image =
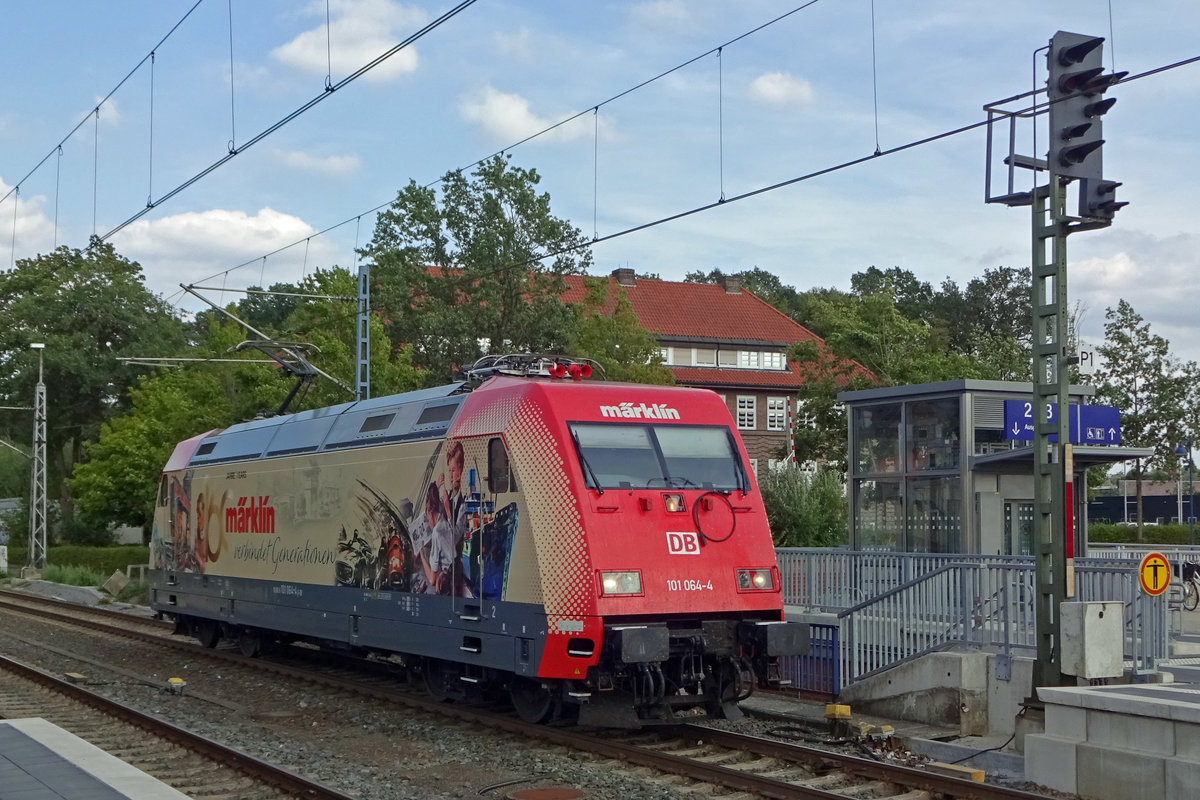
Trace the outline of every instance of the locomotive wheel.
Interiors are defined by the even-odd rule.
[[[257,629],[251,628],[242,628],[239,633],[238,638],[238,644],[240,652],[245,656],[251,658],[258,656],[262,651],[263,642],[261,634]]]
[[[425,660],[422,670],[426,691],[435,702],[442,702],[449,699],[450,693],[447,683],[453,676],[445,663],[437,659],[430,658]]]
[[[510,698],[514,708],[523,721],[532,724],[540,724],[548,719],[554,707],[554,698],[550,690],[537,681],[525,678],[515,678],[510,688]]]
[[[199,619],[194,622],[193,627],[193,634],[202,646],[209,649],[214,648],[221,639],[220,630],[218,623],[212,620],[204,619]]]

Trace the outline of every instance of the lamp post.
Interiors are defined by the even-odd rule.
[[[1189,502],[1188,506],[1189,526],[1189,545],[1195,547],[1195,530],[1196,518],[1194,508],[1195,497],[1194,484],[1194,461],[1192,453],[1193,438],[1189,433],[1184,443],[1179,444],[1176,449],[1176,454],[1186,454],[1188,463]]]
[[[45,569],[47,551],[46,522],[46,390],[43,378],[43,357],[44,343],[32,343],[29,347],[38,351],[39,366],[37,383],[35,389],[32,466],[31,473],[29,567],[36,570]]]

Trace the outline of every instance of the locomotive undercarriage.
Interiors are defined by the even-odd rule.
[[[738,720],[743,715],[737,704],[750,696],[756,686],[766,688],[780,685],[776,656],[807,650],[807,633],[801,625],[728,621],[709,621],[696,625],[631,624],[606,626],[599,662],[580,680],[526,678],[503,670],[426,657],[403,656],[399,661],[425,688],[432,699],[489,703],[507,698],[522,718],[533,723],[552,722],[613,727],[634,727],[698,716]],[[205,647],[213,647],[222,639],[233,639],[245,656],[254,656],[281,637],[278,633],[182,615],[176,617],[176,632],[194,636]]]

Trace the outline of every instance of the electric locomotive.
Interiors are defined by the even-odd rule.
[[[563,717],[591,724],[634,725],[696,712],[732,718],[754,687],[778,683],[776,657],[807,651],[807,627],[784,621],[779,574],[766,515],[743,447],[722,399],[707,390],[586,381],[587,365],[534,358],[494,362],[488,379],[473,389],[468,382],[263,419],[201,434],[178,445],[161,475],[151,546],[151,605],[207,647],[230,638],[249,656],[271,642],[301,640],[390,659],[419,675],[434,698],[468,699],[507,691],[521,716],[534,722]]]

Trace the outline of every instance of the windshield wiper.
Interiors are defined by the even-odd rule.
[[[591,481],[599,496],[604,494],[604,489],[600,484],[597,476],[585,455],[577,434],[573,429],[571,434],[574,445],[581,464],[584,468],[586,475]]]

